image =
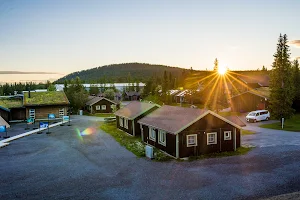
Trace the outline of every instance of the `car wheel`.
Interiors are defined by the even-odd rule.
[[[267,117],[266,120],[267,121],[270,119]]]

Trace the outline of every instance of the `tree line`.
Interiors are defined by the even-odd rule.
[[[0,85],[0,96],[13,95],[16,93],[21,95],[22,91],[34,90],[39,89],[47,89],[50,85],[51,84],[49,81],[46,83],[37,83],[39,84],[32,82],[28,82],[24,83],[18,82],[20,83],[7,83]]]

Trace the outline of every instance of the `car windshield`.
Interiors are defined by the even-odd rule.
[[[247,115],[250,116],[255,116],[257,114],[255,112],[251,112]]]

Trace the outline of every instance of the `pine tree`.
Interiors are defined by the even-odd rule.
[[[293,100],[298,100],[299,102],[300,98],[300,89],[298,88],[300,85],[300,74],[299,63],[297,59],[295,60],[294,60],[292,64],[293,74],[293,82],[295,95],[295,99]]]
[[[287,36],[285,33],[283,36],[280,34],[278,41],[276,54],[275,52],[274,57],[274,61],[272,65],[272,70],[270,78],[270,109],[272,114],[275,119],[288,118],[292,116],[293,112],[292,105],[294,97],[294,90],[291,64],[289,59],[290,57],[288,42]]]
[[[267,71],[267,69],[263,64],[262,71]]]
[[[214,62],[214,67],[213,71],[218,71],[218,59],[216,58]]]

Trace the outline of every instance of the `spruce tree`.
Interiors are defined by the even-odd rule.
[[[294,60],[292,64],[293,74],[293,82],[295,95],[295,99],[293,100],[300,100],[300,88],[299,90],[300,82],[300,74],[299,63],[297,59],[295,60]]]
[[[292,104],[294,97],[294,90],[292,74],[292,70],[291,66],[289,49],[287,36],[285,33],[283,36],[280,34],[278,41],[276,54],[275,52],[274,57],[274,61],[272,65],[272,70],[270,78],[270,108],[272,116],[276,119],[286,118],[290,118],[293,114]]]
[[[216,58],[214,62],[214,67],[213,71],[218,71],[218,59]]]

